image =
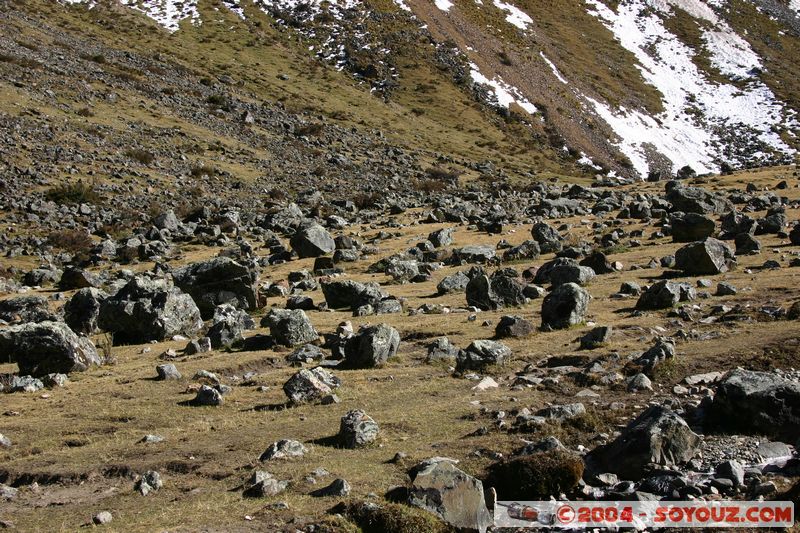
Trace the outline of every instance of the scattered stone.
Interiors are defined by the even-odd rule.
[[[202,385],[198,391],[193,401],[194,404],[200,406],[220,406],[225,402],[222,393],[217,388],[206,385]]]
[[[681,301],[693,301],[696,297],[696,290],[687,283],[680,283],[663,280],[654,284],[642,293],[635,307],[641,310],[652,310],[663,309],[672,307]]]
[[[290,239],[290,245],[300,258],[319,257],[334,252],[335,248],[335,241],[327,231],[321,226],[315,223],[311,223],[298,228],[296,232]]]
[[[317,340],[319,336],[304,311],[300,310],[278,309],[272,309],[261,321],[261,326],[266,326],[270,328],[270,333],[277,344],[288,346],[296,346],[312,342]]]
[[[168,363],[170,364],[162,364],[157,366],[156,369],[159,380],[178,380],[182,378],[181,374],[177,369],[174,364]]]
[[[506,315],[501,317],[495,329],[495,334],[497,338],[505,338],[509,337],[516,338],[522,338],[531,335],[535,330],[535,326],[529,321],[519,316]]]
[[[613,333],[613,326],[600,326],[594,328],[580,338],[580,349],[590,350],[598,348],[608,343]]]
[[[76,371],[86,371],[90,366],[101,364],[101,360],[94,346],[90,340],[76,335],[66,324],[58,322],[41,322],[8,327],[0,330],[0,360],[17,363],[20,373],[38,377],[53,373],[68,373]]]
[[[428,353],[427,354],[426,362],[441,361],[454,361],[459,351],[456,347],[452,345],[447,337],[439,337],[427,346]]]
[[[149,493],[158,491],[163,487],[163,483],[160,474],[156,471],[151,470],[144,473],[136,483],[135,488],[138,492],[146,497]]]
[[[411,473],[412,482],[409,492],[408,504],[433,513],[451,526],[471,531],[485,532],[495,522],[486,507],[482,482],[460,470],[451,461],[433,458],[414,467]]]
[[[675,255],[677,268],[688,275],[699,275],[724,273],[737,265],[734,253],[728,245],[721,241],[712,238],[708,238],[703,241],[698,241],[687,245],[679,249]]]
[[[227,348],[243,341],[244,339],[244,332],[255,327],[255,323],[246,311],[238,309],[229,304],[220,304],[215,310],[211,325],[208,331],[207,336],[211,344],[211,348]]]
[[[466,349],[458,353],[456,361],[456,371],[463,372],[470,370],[483,370],[492,365],[502,365],[506,359],[511,356],[512,352],[509,347],[499,342],[488,340],[475,340]]]
[[[738,433],[753,434],[761,434],[789,442],[796,442],[800,435],[800,384],[770,372],[762,372],[736,369],[727,373],[719,382],[716,393],[710,405],[706,419],[706,424],[711,427]]]
[[[338,436],[342,444],[346,448],[361,448],[373,443],[377,438],[379,428],[376,422],[362,410],[350,410],[342,417]]]
[[[284,384],[283,389],[285,393],[291,402],[297,404],[317,401],[331,394],[333,390],[341,385],[341,381],[328,371],[321,367],[317,367],[312,369],[302,369],[295,374]]]
[[[195,336],[203,327],[200,311],[191,296],[172,286],[167,280],[136,277],[130,281],[113,296],[102,302],[98,319],[98,328],[113,333],[114,344],[141,344],[151,341],[161,341],[169,339],[176,335]]]
[[[294,457],[302,457],[307,451],[303,444],[295,440],[284,439],[273,443],[263,452],[259,459],[261,462],[277,459],[282,459]]]
[[[546,329],[563,329],[583,322],[591,297],[587,291],[575,283],[567,283],[558,286],[543,300],[542,309],[542,327]]]
[[[397,330],[386,324],[383,323],[365,328],[356,335],[349,338],[345,346],[345,363],[352,368],[368,368],[379,367],[385,364],[388,359],[395,356],[400,343],[400,336]]]
[[[243,494],[245,497],[256,498],[264,498],[274,496],[284,491],[288,486],[288,481],[281,481],[268,472],[258,470],[253,473],[244,486],[245,488]]]
[[[315,497],[345,497],[351,492],[351,488],[348,482],[341,478],[337,478],[329,485],[323,488],[311,492],[311,495]]]
[[[609,444],[601,446],[591,451],[587,459],[593,470],[600,472],[610,472],[630,480],[639,480],[645,475],[650,464],[672,467],[686,463],[699,452],[700,437],[693,432],[682,418],[666,407],[655,405],[645,410],[624,429],[621,435]]]
[[[113,518],[112,514],[108,511],[101,511],[93,516],[92,520],[95,525],[104,525],[108,524],[112,522]]]

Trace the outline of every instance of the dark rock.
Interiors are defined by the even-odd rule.
[[[434,247],[438,248],[448,246],[454,243],[453,235],[454,231],[453,228],[445,228],[429,233],[428,240],[432,243]]]
[[[72,267],[68,267],[63,273],[58,283],[59,287],[63,290],[81,289],[91,287],[98,288],[101,284],[101,282],[97,275],[83,269]]]
[[[58,322],[41,322],[21,325],[0,329],[0,360],[17,363],[20,373],[38,377],[53,373],[67,373],[87,370],[91,365],[101,365],[101,360],[91,340],[76,335],[66,324]]]
[[[88,335],[97,332],[98,328],[98,320],[102,304],[108,297],[107,293],[99,289],[93,288],[83,288],[74,294],[64,307],[64,319],[73,331]]]
[[[311,369],[303,369],[294,374],[283,386],[283,390],[291,402],[297,404],[318,401],[332,393],[333,389],[338,388],[341,384],[340,380],[322,367],[318,367]]]
[[[559,265],[551,269],[550,274],[550,281],[553,287],[568,283],[573,283],[582,286],[586,285],[595,278],[595,272],[590,267],[575,265]]]
[[[541,313],[542,317],[542,328],[563,329],[583,322],[591,297],[587,291],[575,283],[567,283],[558,286],[543,300]]]
[[[203,319],[209,319],[214,315],[216,307],[222,304],[229,304],[238,309],[253,310],[257,309],[257,289],[258,271],[253,267],[243,265],[227,257],[218,257],[210,260],[192,264],[185,267],[174,270],[172,274],[176,286],[185,292],[191,295],[200,310]]]
[[[684,243],[693,242],[705,239],[712,236],[715,230],[715,221],[709,217],[696,213],[674,213],[670,220],[672,238],[673,242],[680,243]]]
[[[519,338],[528,336],[534,332],[535,326],[529,321],[519,316],[506,315],[501,317],[495,329],[495,334],[497,338],[501,338],[512,337]]]
[[[541,253],[545,254],[559,252],[562,248],[562,238],[559,233],[545,222],[540,222],[533,225],[531,232],[532,237],[540,246]]]
[[[447,337],[441,337],[436,339],[427,346],[427,355],[426,362],[439,361],[450,361],[455,360],[459,351],[456,347],[452,345]]]
[[[477,275],[468,282],[466,289],[466,296],[467,304],[483,310],[494,310],[506,307],[523,305],[526,299],[523,284],[515,278],[503,275],[495,275],[491,277],[484,275]]]
[[[603,346],[610,340],[613,330],[613,326],[600,326],[594,328],[580,338],[580,348],[588,350],[594,349]]]
[[[331,253],[335,250],[335,241],[327,231],[323,227],[318,224],[312,223],[300,227],[290,239],[290,243],[292,248],[300,258],[317,257]]]
[[[319,336],[304,311],[300,310],[276,309],[272,309],[261,321],[261,326],[266,326],[270,328],[270,333],[276,343],[286,346],[295,346],[312,342],[317,340]]]
[[[483,370],[487,367],[493,365],[501,365],[512,353],[511,349],[502,343],[489,340],[475,340],[468,347],[457,355],[456,364],[456,371],[461,372],[472,370]]]
[[[727,244],[716,239],[709,238],[703,241],[694,242],[679,249],[676,253],[676,267],[688,275],[718,274],[726,272],[737,265],[733,251]]]
[[[467,531],[476,531],[483,533],[493,524],[493,519],[486,507],[483,485],[480,481],[460,470],[451,461],[432,459],[414,467],[411,476],[412,481],[409,491],[408,504],[426,510],[436,515],[452,527]]]
[[[696,290],[687,283],[680,283],[663,280],[654,284],[645,291],[640,297],[636,304],[636,308],[642,310],[653,310],[669,308],[681,301],[690,301],[696,299]]]
[[[50,310],[48,300],[42,296],[22,296],[0,301],[0,319],[10,323],[22,323],[52,321],[59,321],[58,315]]]
[[[727,373],[718,384],[716,395],[710,405],[705,423],[710,427],[731,432],[764,435],[788,442],[796,442],[800,435],[800,384],[773,373],[736,369]]]
[[[734,241],[736,249],[735,251],[735,255],[753,255],[761,253],[762,246],[759,240],[755,238],[752,234],[746,233],[740,233],[735,236]]]
[[[700,438],[693,432],[682,418],[667,408],[656,405],[648,408],[629,424],[613,442],[594,449],[587,457],[587,462],[595,472],[610,472],[618,475],[624,479],[637,480],[642,478],[651,464],[672,467],[686,463],[694,457],[699,450]]]
[[[348,339],[345,348],[345,364],[352,368],[370,368],[382,366],[391,357],[395,356],[400,343],[400,336],[396,329],[386,324],[378,324],[361,330],[358,334]]]
[[[377,438],[379,430],[378,424],[362,410],[350,410],[342,418],[340,422],[339,439],[343,446],[351,449],[364,447],[374,442]]]
[[[365,284],[350,280],[337,280],[333,281],[322,282],[321,287],[327,304],[330,309],[338,309],[347,308],[353,310],[364,305],[371,305],[377,303],[387,296],[381,289],[379,285],[372,283]]]
[[[212,348],[220,348],[229,347],[243,340],[245,331],[255,328],[255,323],[251,317],[244,311],[236,308],[229,304],[222,304],[216,308],[207,336],[210,340]]]
[[[167,280],[138,277],[131,280],[113,296],[102,302],[98,319],[99,329],[114,333],[114,344],[141,344],[152,340],[162,341],[179,334],[189,337],[196,336],[203,326],[200,312],[191,296],[174,287]]]

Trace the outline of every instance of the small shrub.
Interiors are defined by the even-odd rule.
[[[438,166],[434,166],[429,168],[425,170],[426,175],[431,179],[437,180],[454,181],[458,179],[462,173],[459,171],[448,170]]]
[[[382,195],[376,192],[370,193],[360,193],[356,194],[353,198],[353,203],[360,209],[370,208],[374,206],[381,201]]]
[[[65,184],[57,186],[47,190],[45,194],[46,199],[59,204],[79,204],[83,203],[92,204],[97,204],[101,203],[101,198],[95,189],[93,184],[89,184],[79,181],[77,183]]]
[[[88,107],[84,107],[76,111],[76,114],[82,117],[90,117],[94,116],[94,113]]]
[[[486,484],[495,488],[499,499],[530,499],[535,496],[542,497],[568,492],[576,486],[582,477],[584,468],[583,460],[577,455],[561,450],[551,450],[551,451],[518,457],[493,464],[490,468]]]
[[[343,515],[359,526],[364,533],[415,533],[419,532],[434,533],[445,533],[453,530],[431,513],[407,505],[394,503],[382,502],[378,505],[371,505],[366,502],[354,502],[352,503],[344,503],[334,509],[338,513]]]
[[[125,152],[125,156],[138,162],[144,165],[149,165],[153,163],[155,159],[154,154],[146,150],[140,149],[130,149]]]
[[[190,172],[191,176],[197,178],[205,175],[210,176],[214,176],[217,172],[215,168],[211,166],[202,164],[191,167]]]
[[[309,124],[298,127],[295,131],[296,136],[319,136],[323,134],[324,128],[324,124],[320,123],[312,123],[314,124]]]
[[[446,189],[447,185],[445,182],[431,179],[426,180],[417,180],[414,185],[414,188],[419,191],[424,192],[431,193],[440,192]]]
[[[91,237],[82,231],[78,230],[65,229],[53,232],[48,237],[47,242],[52,246],[71,253],[86,252],[92,245]]]
[[[508,66],[512,66],[513,62],[508,54],[504,49],[503,51],[499,52],[498,55],[500,62],[504,65]]]

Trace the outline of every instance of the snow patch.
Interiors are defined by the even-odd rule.
[[[530,16],[518,8],[511,4],[500,0],[494,0],[494,5],[507,13],[506,17],[506,21],[522,30],[526,30],[528,26],[533,23],[533,21]]]
[[[497,101],[500,106],[508,109],[513,102],[518,105],[530,114],[534,114],[538,110],[535,106],[523,96],[517,88],[510,85],[497,76],[492,79],[488,78],[481,73],[478,67],[475,63],[470,63],[470,75],[475,83],[481,84],[489,86],[494,93]]]
[[[643,177],[649,172],[648,151],[654,149],[666,156],[673,163],[673,170],[689,163],[697,172],[713,172],[718,170],[718,162],[729,157],[726,149],[732,139],[751,145],[765,146],[788,155],[796,151],[784,143],[772,128],[784,126],[796,126],[792,111],[785,109],[765,84],[751,79],[742,91],[730,84],[719,84],[709,81],[692,62],[695,52],[664,27],[662,17],[666,14],[653,9],[654,5],[680,4],[684,9],[707,20],[716,16],[709,7],[693,0],[633,0],[620,4],[616,13],[598,0],[585,0],[595,9],[593,13],[613,32],[620,43],[637,57],[642,77],[661,93],[664,111],[654,118],[639,111],[622,108],[615,110],[596,100],[587,98],[596,113],[608,123],[620,139],[616,145],[632,162],[635,170]],[[756,158],[768,155],[760,152],[752,153],[748,145],[741,157]],[[747,67],[728,63],[728,71]]]
[[[453,5],[452,1],[448,0],[435,0],[435,3],[436,7],[443,11],[447,12]]]
[[[549,66],[559,81],[564,84],[568,84],[568,81],[564,78],[556,67],[545,55],[541,50],[540,55],[542,58]]]

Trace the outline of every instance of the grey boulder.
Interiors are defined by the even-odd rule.
[[[100,365],[102,361],[93,343],[89,339],[76,335],[65,323],[48,321],[14,326],[0,330],[0,359],[17,363],[20,373],[38,377],[53,373],[67,373],[86,370],[93,365]]]
[[[219,257],[212,259],[192,264],[175,270],[172,274],[176,286],[193,298],[204,319],[210,319],[214,314],[216,307],[222,304],[228,304],[238,309],[253,310],[257,309],[257,290],[258,272],[255,267],[241,264],[228,257]]]
[[[317,340],[319,336],[304,311],[300,310],[280,309],[272,309],[261,321],[261,326],[266,326],[270,328],[270,333],[276,343],[286,346],[296,346],[312,342]]]
[[[396,329],[386,324],[382,323],[365,328],[348,340],[345,346],[345,362],[348,367],[355,368],[370,368],[382,366],[391,357],[395,356],[400,343],[400,335]]]
[[[542,318],[542,327],[546,329],[563,329],[583,322],[586,314],[591,296],[585,289],[574,283],[567,283],[558,286],[543,299],[541,314]]]

